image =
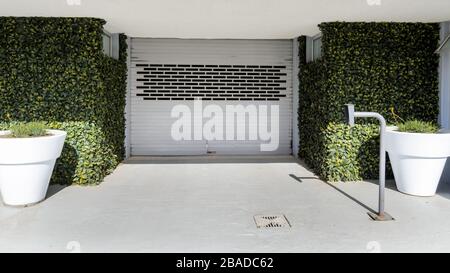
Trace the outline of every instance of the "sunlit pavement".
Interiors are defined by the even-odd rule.
[[[123,164],[98,187],[68,187],[52,186],[47,200],[37,205],[26,208],[13,208],[0,205],[0,251],[5,252],[219,252],[442,252],[450,252],[450,187],[444,185],[437,196],[430,198],[413,197],[397,192],[393,184],[386,191],[386,210],[397,220],[392,222],[372,222],[367,215],[368,210],[377,210],[378,187],[375,182],[341,183],[329,184],[321,181],[291,157],[188,157],[178,158],[169,157],[165,158],[134,158]],[[277,228],[257,229],[253,216],[262,214],[285,214],[292,228]]]

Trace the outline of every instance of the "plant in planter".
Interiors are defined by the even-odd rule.
[[[425,122],[417,120],[411,120],[409,121],[404,121],[396,126],[388,128],[386,132],[386,150],[388,152],[398,190],[407,194],[419,196],[431,196],[435,195],[436,191],[448,157],[450,156],[450,133],[439,129],[437,125],[429,122]]]
[[[31,122],[12,125],[8,131],[0,131],[0,190],[4,204],[18,206],[34,204],[42,201],[45,197],[56,160],[61,154],[66,136],[66,132],[58,130],[47,130],[44,123],[36,122]]]

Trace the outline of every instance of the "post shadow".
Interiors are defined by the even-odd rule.
[[[298,182],[303,183],[303,180],[316,180],[321,182],[327,185],[333,189],[349,199],[365,209],[371,213],[376,213],[378,212],[374,210],[357,199],[348,194],[344,191],[335,186],[330,183],[323,181],[316,177],[300,177],[296,176],[293,174],[289,174],[290,177],[294,179]]]

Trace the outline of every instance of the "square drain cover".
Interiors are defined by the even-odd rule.
[[[258,215],[254,216],[254,218],[257,228],[280,228],[291,227],[290,223],[284,215],[280,214],[281,215]]]

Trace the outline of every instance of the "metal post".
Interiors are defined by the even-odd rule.
[[[379,201],[378,214],[372,213],[370,212],[368,213],[371,218],[376,221],[387,221],[394,220],[394,218],[385,212],[385,178],[386,160],[385,139],[386,125],[386,121],[383,116],[378,113],[372,112],[354,112],[354,105],[350,104],[346,104],[346,118],[348,123],[352,126],[354,125],[354,118],[375,118],[379,120],[380,124],[380,151],[379,174]]]

